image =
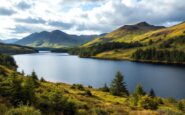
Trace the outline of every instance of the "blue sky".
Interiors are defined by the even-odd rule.
[[[185,14],[184,16],[185,6],[185,0],[1,0],[0,9],[0,25],[1,23],[0,32],[0,39],[17,38],[21,38],[35,32],[56,30],[57,29],[66,32],[70,34],[79,34],[77,35],[86,34],[99,34],[109,32],[121,26],[128,24],[134,24],[140,22],[145,21],[151,24],[156,25],[170,26],[181,22],[185,20]]]

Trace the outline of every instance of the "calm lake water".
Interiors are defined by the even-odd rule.
[[[73,84],[74,83],[79,83],[85,85],[90,85],[94,87],[102,87],[105,83],[109,84],[114,77],[117,71],[121,71],[123,75],[124,73],[126,83],[128,88],[131,93],[137,84],[142,84],[145,90],[148,91],[153,88],[158,96],[167,97],[174,97],[178,99],[185,98],[185,67],[181,67],[169,65],[164,65],[150,64],[133,62],[125,61],[119,61],[101,60],[85,58],[80,58],[76,56],[69,55],[65,53],[58,53],[42,52],[35,54],[13,55],[19,67],[17,70],[21,72],[23,69],[26,74],[30,74],[33,70],[37,73],[39,77],[44,77],[46,80],[56,82],[61,82]]]

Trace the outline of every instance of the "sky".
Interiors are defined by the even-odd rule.
[[[37,32],[45,31],[60,30],[65,32],[69,34],[86,35],[106,33],[111,31],[121,26],[125,25],[134,24],[145,21],[149,23],[154,25],[171,26],[181,22],[185,20],[185,0],[0,0],[0,39],[5,39],[16,38],[20,39],[32,33]]]

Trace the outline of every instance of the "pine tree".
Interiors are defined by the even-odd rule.
[[[146,94],[144,90],[143,89],[141,84],[139,84],[136,86],[136,90],[135,88],[134,94],[142,96]]]
[[[113,80],[111,84],[110,91],[113,95],[120,96],[125,95],[129,95],[129,93],[126,87],[126,83],[124,81],[124,76],[119,72],[117,72],[117,73],[114,80]]]
[[[10,102],[15,106],[16,106],[21,103],[23,98],[22,93],[23,89],[21,85],[22,81],[19,79],[15,77],[12,78],[10,89],[11,94],[11,98],[12,97]]]
[[[35,91],[36,85],[34,79],[33,79],[30,77],[28,77],[25,82],[23,88],[23,94],[21,95],[25,96],[23,98],[23,101],[24,99],[23,104],[30,104],[30,105],[34,103],[35,101]]]
[[[35,72],[36,71],[33,71],[30,77],[32,77],[30,78],[34,81],[35,87],[38,87],[39,86],[38,77]]]
[[[156,96],[154,90],[152,88],[149,93],[150,98],[151,97],[155,97]]]
[[[36,80],[38,80],[38,76],[36,74],[34,70],[31,74],[31,77]]]
[[[100,89],[105,92],[109,92],[110,91],[106,83],[105,83],[103,87]]]
[[[67,103],[67,98],[64,97],[62,92],[57,90],[56,91],[55,90],[51,96],[52,104],[52,108],[54,112],[55,110],[55,114],[58,115],[62,113],[60,112],[63,112]]]
[[[42,76],[40,80],[41,82],[45,82],[46,81]]]

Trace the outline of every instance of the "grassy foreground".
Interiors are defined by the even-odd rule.
[[[185,100],[183,99],[178,101],[173,98],[163,98],[155,96],[155,92],[153,91],[147,93],[143,90],[141,85],[138,85],[133,93],[122,95],[123,91],[127,91],[118,88],[126,88],[126,84],[124,82],[124,77],[120,73],[116,75],[115,79],[111,86],[106,85],[99,89],[95,89],[90,86],[86,87],[80,84],[75,84],[71,85],[63,83],[54,83],[46,81],[42,77],[39,81],[34,71],[31,75],[25,76],[23,71],[22,73],[16,72],[16,65],[14,61],[10,57],[6,60],[3,56],[2,61],[3,63],[0,63],[0,115],[55,115],[110,115],[184,115],[185,109]],[[124,86],[118,86],[122,84]],[[6,61],[9,63],[5,63]]]

